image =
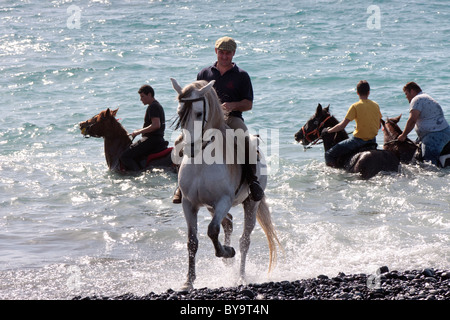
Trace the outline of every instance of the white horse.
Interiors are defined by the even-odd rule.
[[[200,207],[205,206],[213,216],[208,228],[208,235],[214,244],[216,257],[230,258],[234,257],[235,251],[230,245],[230,237],[232,230],[232,217],[228,212],[231,207],[243,203],[245,217],[244,228],[240,241],[240,281],[245,283],[245,266],[246,258],[250,244],[250,237],[257,219],[267,236],[269,248],[269,272],[276,259],[276,241],[279,244],[271,219],[271,215],[264,197],[261,201],[255,202],[249,196],[249,187],[243,176],[242,165],[235,163],[227,163],[225,153],[230,144],[226,142],[226,129],[230,129],[225,122],[221,104],[213,87],[214,82],[197,81],[183,88],[179,85],[175,79],[171,79],[173,87],[178,93],[179,106],[177,110],[179,118],[177,127],[181,127],[183,132],[183,157],[179,168],[178,181],[182,196],[182,205],[188,228],[188,242],[189,264],[187,280],[183,289],[192,289],[196,277],[195,268],[195,256],[198,248],[197,227],[197,214]],[[215,161],[211,162],[206,160],[196,161],[200,155],[213,145],[215,146]],[[260,174],[265,162],[258,161],[258,173],[261,186],[265,189],[267,182],[267,176]],[[221,224],[224,228],[225,236],[225,245],[221,244],[218,238]],[[234,156],[236,152],[233,137],[232,147]],[[207,138],[208,132],[212,132],[214,136]],[[219,143],[219,139],[225,139],[224,145]],[[191,146],[190,152],[185,146]]]

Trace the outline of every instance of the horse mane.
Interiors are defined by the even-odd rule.
[[[208,101],[209,107],[208,117],[207,122],[204,128],[205,130],[214,128],[216,129],[225,127],[225,122],[224,113],[222,108],[221,103],[216,92],[214,88],[211,88],[211,90],[207,91],[204,98]],[[192,102],[186,101],[184,104],[183,109],[179,111],[179,116],[174,120],[175,125],[175,129],[179,129],[179,128],[184,126],[190,115],[192,108]],[[199,80],[192,83],[186,86],[178,97],[178,101],[189,98],[195,90],[196,91],[202,88],[208,84],[208,82],[203,80]]]
[[[127,136],[128,138],[128,133],[127,131],[118,120],[114,117],[112,118],[116,121],[112,122],[114,123],[114,127],[118,129],[117,130],[118,134]]]
[[[334,126],[340,122],[329,112],[329,106],[323,109],[320,103],[317,108],[316,113],[310,120],[317,118],[323,121],[324,126],[329,128]],[[321,136],[324,146],[325,150],[329,150],[333,146],[342,141],[348,139],[349,136],[345,130],[341,130],[333,134],[328,134]]]
[[[400,116],[393,118],[386,118],[386,122],[385,120],[381,119],[381,123],[383,128],[384,134],[384,140],[385,144],[394,142],[403,132],[398,125],[398,123],[401,117],[401,114]],[[406,139],[410,141],[408,138]]]
[[[386,122],[385,123],[384,127],[387,128],[389,127],[391,130],[388,131],[390,135],[391,135],[393,139],[397,138],[398,136],[402,134],[402,131],[399,126],[395,122],[388,118]],[[392,135],[395,134],[395,136]]]
[[[386,121],[382,120],[381,121],[383,127],[384,135],[384,145],[382,149],[392,151],[402,163],[408,163],[412,160],[417,149],[417,145],[412,141],[408,137],[405,141],[401,142],[397,140],[399,135],[403,132],[397,124],[400,119],[401,115],[394,118],[387,118]]]
[[[329,107],[322,109],[322,117],[325,118],[329,116],[330,117],[328,121],[327,120],[327,125],[328,127],[332,127],[338,124],[339,122],[335,117],[335,116],[330,113],[329,108]],[[348,138],[348,135],[346,131],[344,130],[340,130],[342,131],[336,132],[335,137],[337,139],[340,141],[344,140]]]
[[[123,136],[127,136],[127,132],[125,128],[122,125],[115,117],[118,110],[118,109],[114,110],[110,110],[109,108],[105,110],[104,110],[98,114],[97,122],[99,122],[103,119],[110,119],[115,121],[111,121],[112,126],[112,130],[108,130],[107,134],[105,132],[105,138],[106,136],[107,135],[112,137]]]

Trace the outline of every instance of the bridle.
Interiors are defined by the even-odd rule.
[[[203,137],[205,125],[208,122],[206,118],[206,100],[204,96],[202,96],[202,97],[190,99],[186,98],[183,98],[179,99],[179,102],[186,103],[190,103],[190,106],[184,106],[185,108],[188,107],[192,108],[192,103],[195,102],[202,101],[203,103],[203,111],[202,128],[201,137]],[[191,156],[193,157],[194,148],[195,142],[191,142]],[[206,146],[206,145],[210,143],[212,141],[207,141],[206,144],[202,144],[202,151]],[[184,119],[187,115],[187,114],[183,116]],[[188,111],[191,113],[192,109]]]
[[[207,123],[206,116],[206,100],[204,96],[201,97],[192,99],[185,99],[183,98],[179,99],[179,102],[187,103],[185,102],[191,103],[191,106],[189,107],[192,107],[192,103],[195,102],[202,101],[203,103],[203,112],[202,129],[202,133],[203,135],[204,128],[204,124]]]
[[[94,135],[90,133],[90,129],[98,122],[94,122],[90,124],[89,124],[81,129],[83,134],[84,138],[88,138],[92,137],[96,138],[100,138],[102,136],[96,135],[94,133]]]
[[[410,144],[416,147],[418,147],[417,144],[412,141],[408,138],[407,139],[403,141],[400,141],[399,142],[398,137],[391,140],[383,143],[386,145],[387,144],[397,143],[396,142],[402,143],[402,142]],[[390,119],[389,120],[388,118],[387,123],[389,123],[393,125],[397,125]],[[388,131],[390,136],[391,138],[392,136],[392,135],[390,131]],[[384,129],[386,132],[386,129],[384,125]]]
[[[104,137],[104,136],[96,134],[93,134],[90,132],[93,127],[101,122],[101,120],[108,118],[105,116],[101,113],[100,113],[90,118],[92,119],[86,120],[87,124],[81,128],[81,123],[80,125],[81,131],[84,136],[84,138],[91,138],[89,137],[99,138]],[[117,121],[119,120],[114,117],[112,118]],[[100,119],[97,119],[97,117],[100,117]],[[91,122],[92,120],[92,123],[88,123]],[[128,135],[131,136],[131,134]]]
[[[305,126],[301,126],[303,127],[301,129],[305,140],[306,139],[308,142],[308,144],[314,145],[318,143],[318,142],[321,138],[321,134],[320,130],[324,127],[325,123],[332,117],[331,115],[327,117],[318,125],[318,127],[313,130],[309,132],[306,132],[305,130]],[[317,138],[310,138],[310,135],[317,135]]]

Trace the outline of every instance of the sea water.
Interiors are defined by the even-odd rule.
[[[243,114],[252,133],[267,133],[265,143],[270,171],[266,193],[281,244],[276,268],[268,274],[268,249],[264,233],[258,225],[254,230],[247,266],[248,282],[293,280],[325,274],[333,277],[339,272],[372,274],[383,264],[398,270],[429,267],[449,268],[450,206],[449,170],[423,165],[404,165],[399,173],[380,174],[368,181],[324,165],[323,147],[319,145],[306,151],[293,140],[294,134],[313,115],[318,104],[327,105],[338,120],[342,120],[349,106],[358,100],[355,90],[358,80],[367,79],[371,86],[371,98],[379,104],[384,117],[403,115],[399,126],[405,126],[409,106],[401,89],[406,82],[415,81],[442,105],[446,118],[450,120],[450,6],[447,1],[217,1],[147,1],[133,0],[13,1],[3,0],[0,5],[0,299],[66,299],[74,296],[99,295],[112,296],[130,292],[138,295],[180,288],[187,273],[186,225],[181,206],[170,202],[178,180],[174,173],[157,171],[126,175],[109,172],[104,157],[102,139],[83,139],[77,124],[108,108],[119,108],[117,116],[129,132],[142,127],[145,108],[141,103],[137,91],[143,83],[153,86],[170,122],[176,115],[176,95],[168,78],[176,78],[183,86],[194,81],[199,70],[215,61],[214,44],[217,38],[227,35],[236,39],[238,46],[234,61],[251,75],[255,97],[253,110]],[[238,282],[239,238],[243,228],[242,207],[231,209],[235,225],[232,243],[237,251],[234,264],[227,265],[214,256],[213,246],[205,233],[211,216],[204,208],[199,213],[199,248],[197,256],[197,287],[235,286]],[[179,132],[167,124],[166,137],[172,145]],[[382,131],[376,140],[382,146]]]

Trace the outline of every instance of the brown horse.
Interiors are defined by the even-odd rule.
[[[401,118],[401,114],[400,116],[393,118],[387,118],[386,121],[381,120],[383,128],[384,138],[384,149],[392,151],[402,163],[410,163],[414,158],[418,159],[418,146],[412,141],[408,138],[402,142],[397,140],[398,136],[402,133],[402,131],[397,124]]]
[[[401,114],[397,117],[393,118],[387,118],[386,121],[382,121],[383,130],[384,134],[384,149],[392,151],[402,163],[410,163],[416,161],[422,162],[421,151],[420,146],[415,143],[408,138],[404,141],[398,141],[398,137],[402,132],[398,125],[401,118]],[[442,151],[439,161],[439,166],[442,167],[450,166],[450,143],[448,143]]]
[[[338,168],[342,168],[351,173],[359,173],[363,179],[369,179],[382,171],[391,171],[398,172],[399,168],[399,161],[393,152],[386,150],[382,150],[376,149],[376,143],[373,146],[365,147],[357,152],[343,156],[337,160]],[[305,146],[312,144],[316,144],[321,138],[323,141],[325,152],[340,142],[348,138],[348,134],[343,130],[338,133],[321,135],[322,129],[326,127],[332,127],[340,122],[333,116],[329,113],[329,106],[324,108],[319,104],[315,113],[295,135],[295,140]]]
[[[132,141],[127,132],[115,117],[118,110],[111,110],[108,108],[90,119],[79,124],[81,132],[85,137],[104,137],[104,151],[107,164],[110,170],[126,172],[128,170],[121,165],[119,158],[126,148],[131,145]],[[173,170],[176,170],[171,158],[171,152],[173,148],[167,148],[164,150],[155,154],[151,154],[145,158],[141,159],[141,167],[145,170],[153,168],[161,168]]]

